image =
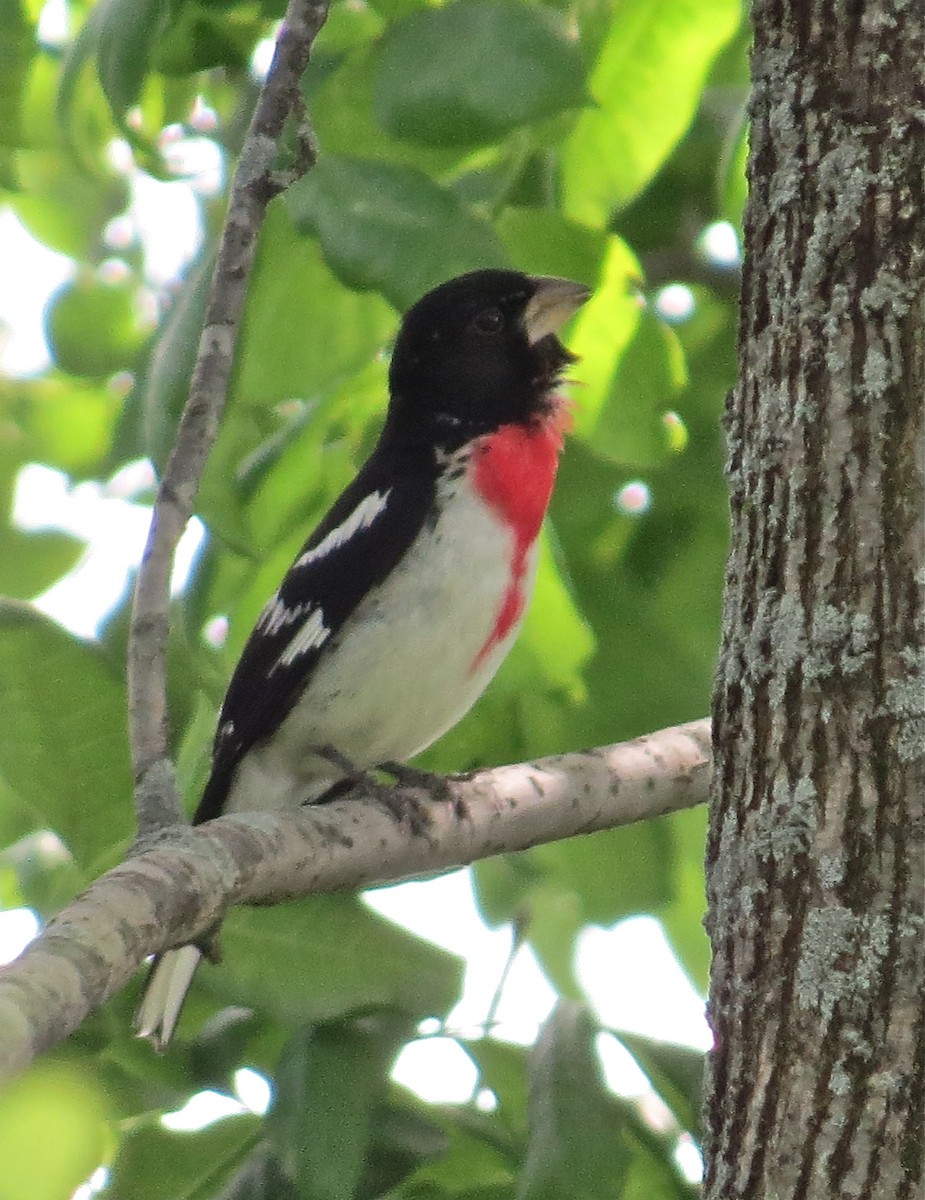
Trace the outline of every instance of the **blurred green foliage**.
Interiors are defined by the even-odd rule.
[[[456,770],[618,740],[706,713],[718,634],[726,520],[719,421],[733,369],[736,269],[711,258],[701,236],[713,222],[740,220],[744,191],[746,42],[739,0],[336,0],[303,83],[320,148],[317,169],[271,205],[260,241],[229,406],[197,505],[210,536],[174,613],[172,733],[189,805],[196,802],[223,682],[255,616],[300,542],[369,450],[384,409],[386,356],[400,310],[448,275],[490,263],[571,276],[596,288],[568,335],[578,354],[575,430],[565,454],[545,540],[536,599],[519,643],[482,702],[422,760],[434,770]],[[661,1131],[603,1085],[594,1044],[601,1032],[572,969],[579,931],[642,911],[657,915],[697,987],[705,988],[707,955],[701,924],[703,814],[693,813],[481,863],[473,875],[487,921],[515,920],[562,999],[532,1050],[481,1033],[459,1038],[493,1104],[428,1105],[388,1080],[391,1063],[424,1018],[445,1019],[461,987],[461,963],[342,897],[232,915],[223,967],[202,972],[172,1051],[161,1061],[128,1035],[136,989],[117,998],[7,1096],[0,1113],[3,1197],[64,1200],[98,1162],[112,1169],[102,1196],[149,1200],[195,1197],[433,1200],[663,1200],[694,1195],[672,1156],[682,1130],[696,1138],[701,1056],[635,1036],[623,1039],[673,1116]],[[80,544],[59,533],[25,534],[11,524],[15,481],[24,463],[43,462],[77,480],[106,479],[127,462],[167,455],[192,365],[225,193],[203,197],[205,244],[176,289],[154,286],[138,241],[115,248],[107,224],[125,210],[130,188],[110,149],[123,138],[140,170],[171,179],[170,140],[209,137],[230,169],[256,92],[250,57],[283,13],[281,0],[69,0],[64,44],[39,44],[40,0],[5,0],[0,7],[0,184],[4,201],[39,241],[75,260],[75,279],[49,300],[46,325],[54,365],[39,377],[0,382],[0,759],[0,896],[49,914],[123,851],[132,830],[122,671],[126,608],[112,614],[94,646],[63,632],[27,604],[74,564]],[[225,1090],[241,1064],[273,1078],[275,1099],[268,1118],[230,1117],[194,1134],[169,1131],[157,1118],[205,1086]],[[228,643],[216,650],[202,632],[216,614],[230,620]],[[681,283],[690,309],[671,315],[661,289]],[[614,986],[632,988],[615,963]]]

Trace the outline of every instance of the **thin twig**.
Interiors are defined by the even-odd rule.
[[[313,162],[299,86],[313,42],[327,15],[329,0],[290,0],[277,42],[272,65],[260,93],[232,182],[227,218],[220,242],[197,358],[175,442],[160,485],[135,590],[128,655],[129,716],[139,833],[147,834],[181,818],[168,755],[166,681],[169,580],[175,549],[192,511],[206,459],[216,437],[228,389],[245,298],[264,212],[269,201]],[[293,112],[300,118],[296,165],[284,178],[275,171],[277,153],[286,121]]]
[[[161,845],[133,856],[100,878],[54,919],[16,962],[0,970],[0,1079],[13,1074],[79,1026],[87,1016],[128,981],[148,954],[195,938],[217,923],[231,904],[276,902],[296,897],[364,887],[456,867],[487,856],[627,824],[703,803],[707,797],[711,764],[709,721],[703,720],[618,745],[480,772],[470,779],[438,781],[425,829],[415,832],[410,821],[399,822],[380,805],[358,796],[286,813],[243,814],[219,818],[194,829],[180,826],[166,834]],[[419,812],[422,790],[402,789]]]

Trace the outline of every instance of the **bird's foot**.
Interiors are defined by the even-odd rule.
[[[352,786],[361,786],[373,779],[368,772],[356,765],[349,757],[345,755],[334,746],[329,744],[318,748],[313,752],[342,772],[344,779],[338,781],[334,786],[343,783],[348,783]]]
[[[326,803],[343,797],[355,788],[360,790],[365,796],[381,806],[399,823],[408,823],[413,834],[424,833],[431,823],[426,801],[402,789],[412,787],[433,793],[434,785],[442,782],[441,778],[396,764],[383,765],[380,769],[395,779],[398,787],[382,782],[373,772],[359,768],[336,748],[328,746],[316,752],[343,772],[343,778],[336,781],[313,803]]]
[[[392,786],[377,781],[375,791],[371,794],[374,801],[386,810],[399,825],[407,824],[413,835],[421,835],[427,832],[433,822],[428,801],[418,794],[410,793],[401,786]]]
[[[380,764],[378,769],[393,778],[397,786],[403,788],[411,788],[424,791],[435,799],[449,799],[449,785],[446,777],[402,763],[394,761],[388,761]]]
[[[463,781],[469,776],[465,773],[444,776],[401,763],[391,761],[380,764],[380,770],[393,777],[400,788],[410,788],[424,791],[431,800],[447,802],[453,804],[456,815],[461,818],[467,815],[465,802],[453,794],[452,782]]]

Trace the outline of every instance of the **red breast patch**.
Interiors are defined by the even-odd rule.
[[[528,553],[538,535],[549,503],[568,417],[560,411],[552,420],[533,426],[509,424],[481,441],[470,460],[470,474],[477,492],[510,529],[513,539],[509,581],[491,633],[475,659],[472,670],[476,670],[495,646],[503,641],[521,616],[526,600],[522,587]]]

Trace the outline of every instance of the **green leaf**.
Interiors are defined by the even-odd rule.
[[[725,161],[720,164],[719,186],[721,210],[726,219],[740,231],[743,225],[744,210],[748,192],[747,171],[749,148],[749,127],[743,111],[742,119],[733,132],[738,136],[727,143]]]
[[[718,601],[722,535],[705,529],[690,513],[683,514],[669,507],[668,497],[657,491],[653,511],[638,518],[614,516],[612,529],[599,538],[600,561],[587,561],[579,567],[572,559],[579,599],[594,624],[609,632],[599,635],[596,654],[584,669],[592,711],[618,715],[618,724],[602,725],[598,736],[613,738],[632,737],[665,725],[693,719],[708,710],[712,670],[719,631],[719,608],[715,608],[714,630],[690,619],[689,608]],[[620,624],[613,623],[594,598],[601,586],[610,586],[609,605],[622,616]],[[673,570],[673,555],[680,555],[683,561]],[[607,542],[612,536],[616,552],[612,556]],[[684,477],[678,470],[679,486]]]
[[[634,1147],[633,1156],[619,1200],[700,1200],[701,1190],[695,1185],[688,1184],[680,1178],[671,1158],[671,1148],[667,1145],[654,1145],[639,1138],[640,1143]]]
[[[106,5],[100,2],[91,8],[77,34],[67,47],[56,83],[54,113],[62,136],[68,146],[74,146],[75,105],[85,77],[84,70],[96,55],[99,42],[99,32],[106,13]]]
[[[420,1166],[401,1188],[394,1193],[395,1200],[430,1200],[437,1197],[455,1200],[512,1200],[514,1175],[522,1154],[521,1138],[512,1135],[500,1125],[495,1114],[486,1115],[470,1104],[443,1108],[438,1111],[447,1144],[443,1153]]]
[[[19,903],[32,908],[43,918],[48,918],[73,899],[83,883],[83,879],[72,858],[59,840],[40,831],[29,833],[6,847],[0,854],[0,866],[14,872],[19,892]],[[11,800],[0,793],[4,822],[11,815],[6,809]],[[30,813],[30,830],[35,828],[35,813]]]
[[[386,1092],[389,1068],[402,1043],[411,1032],[412,1022],[393,1013],[379,1012],[341,1022],[319,1024],[295,1034],[285,1046],[274,1081],[274,1100],[266,1121],[267,1131],[285,1170],[302,1195],[317,1200],[353,1200],[372,1139],[371,1117]]]
[[[561,997],[579,999],[583,994],[574,971],[575,944],[585,922],[581,899],[574,890],[562,885],[553,877],[532,886],[528,896],[518,910],[518,915],[522,915],[528,943],[535,953],[540,965]]]
[[[184,798],[186,810],[190,813],[194,811],[210,774],[213,744],[216,726],[216,705],[198,689],[195,694],[191,718],[187,723],[180,740],[175,762],[178,791]]]
[[[383,128],[393,136],[432,146],[446,145],[471,146],[490,143],[516,127],[580,105],[584,102],[584,67],[580,51],[550,10],[497,0],[463,0],[445,7],[416,12],[386,32],[375,94],[375,113]]]
[[[530,888],[543,882],[540,872],[534,865],[529,852],[494,856],[474,863],[471,868],[475,889],[475,897],[481,917],[490,927],[496,927],[512,919],[516,915],[520,918],[519,908]]]
[[[0,146],[15,147],[22,144],[23,133],[20,123],[22,100],[31,59],[36,50],[35,34],[21,0],[0,0]]]
[[[14,190],[19,186],[15,166],[16,153],[0,145],[0,190],[5,192]]]
[[[620,238],[610,237],[600,279],[594,294],[576,316],[569,347],[580,359],[570,373],[581,385],[576,394],[575,431],[583,437],[591,438],[612,390],[613,380],[621,359],[638,330],[642,312],[638,290],[642,273],[637,258]]]
[[[318,897],[261,911],[235,909],[222,927],[223,965],[205,973],[204,983],[214,983],[224,994],[267,1012],[287,1025],[335,1017],[361,1008],[392,1007],[421,1018],[445,1013],[458,996],[461,980],[461,962],[454,956],[392,925],[352,897]]]
[[[669,902],[674,894],[673,869],[675,858],[670,822],[666,819],[658,819],[538,848],[541,861],[561,881],[568,881],[582,899],[586,920],[600,924],[610,924],[626,916],[651,910]]]
[[[0,524],[0,595],[16,600],[31,600],[48,588],[74,566],[83,550],[83,543],[68,535],[56,532],[43,532],[25,533],[13,527],[4,520]],[[0,482],[0,511],[6,517],[2,504],[6,490]]]
[[[133,821],[131,776],[127,748],[125,687],[96,648],[69,635],[44,616],[26,606],[0,603],[0,774],[35,810],[43,826],[58,833],[84,869],[107,848],[129,835]]]
[[[199,1200],[216,1195],[219,1188],[255,1145],[262,1129],[262,1120],[248,1113],[224,1118],[196,1132],[168,1130],[155,1117],[131,1126],[123,1138],[107,1184],[101,1195],[107,1200]]]
[[[217,612],[234,612],[236,630],[245,635],[262,607],[314,523],[349,480],[370,445],[366,435],[371,422],[383,415],[387,399],[386,368],[379,354],[395,326],[395,313],[378,295],[351,292],[331,274],[315,238],[298,235],[282,206],[270,205],[249,295],[232,399],[207,467],[197,507],[214,532],[247,556],[246,570],[221,571],[220,583],[235,574],[231,588],[211,590],[203,620]]]
[[[510,919],[519,908],[531,909],[534,892],[551,886],[574,895],[581,903],[581,921],[607,925],[627,916],[656,909],[670,901],[674,894],[673,869],[675,856],[670,821],[661,819],[539,846],[504,859],[509,864],[507,876],[493,876],[486,902],[491,920]],[[541,902],[538,911],[544,912],[549,906]],[[483,877],[477,873],[480,889]]]
[[[242,493],[247,497],[247,527],[258,554],[270,547],[279,548],[265,558],[275,560],[274,569],[285,569],[315,523],[353,477],[370,448],[385,415],[388,393],[388,364],[381,354],[344,382],[327,390],[316,402],[297,408],[291,426],[273,431],[262,449],[250,457],[238,473]],[[264,578],[262,599],[254,590],[254,619],[277,584],[278,578]],[[311,473],[305,471],[306,461],[314,464]]]
[[[0,385],[0,411],[6,420],[16,424],[21,434],[14,471],[24,462],[35,461],[80,477],[97,473],[103,467],[122,402],[118,389],[94,382],[50,374],[26,381],[11,381],[7,388]],[[0,453],[0,461],[7,456]]]
[[[686,381],[684,353],[676,333],[648,309],[640,314],[635,334],[616,365],[605,400],[592,429],[586,433],[596,452],[628,467],[651,468],[665,459],[672,452],[664,421],[665,412],[672,408]]]
[[[33,235],[52,249],[82,260],[92,260],[98,256],[101,231],[108,220],[124,210],[129,200],[126,179],[113,176],[105,178],[91,177],[61,151],[21,151],[17,157],[17,171],[22,190],[10,197],[10,203],[16,214]]]
[[[479,1071],[479,1083],[493,1092],[497,1100],[499,1121],[507,1131],[519,1140],[525,1136],[527,1129],[528,1088],[527,1073],[528,1052],[525,1048],[489,1038],[480,1038],[462,1043],[464,1048],[474,1061]]]
[[[95,31],[102,5],[93,8],[66,56],[64,67],[59,71],[56,58],[42,53],[33,60],[22,101],[22,122],[27,149],[16,154],[16,168],[20,189],[11,199],[18,216],[35,236],[56,250],[76,258],[99,262],[103,228],[109,219],[125,209],[130,200],[127,178],[118,174],[108,157],[108,148],[116,132],[107,103],[90,72],[82,70],[95,49]]]
[[[497,232],[516,268],[529,273],[556,275],[585,283],[592,287],[597,284],[603,261],[608,248],[608,240],[606,234],[566,220],[555,210],[520,207],[506,207],[495,222]]]
[[[316,62],[321,57],[334,57],[369,43],[381,34],[386,24],[373,6],[337,4],[332,6],[319,33],[312,46],[312,59]]]
[[[236,400],[263,406],[294,398],[310,399],[354,373],[372,359],[394,327],[394,313],[376,296],[359,296],[334,279],[314,238],[306,236],[298,228],[297,204],[291,190],[269,206],[262,228],[256,263],[251,277],[233,394]],[[331,237],[338,237],[338,218],[332,214]],[[302,182],[313,180],[322,168],[320,162]]]
[[[426,5],[426,0],[371,0],[372,7],[386,19],[390,21],[398,19]]]
[[[14,900],[8,896],[4,897],[3,904],[9,907],[17,907],[22,903],[28,903],[25,885],[33,881],[32,866],[38,864],[40,877],[44,872],[46,855],[34,856],[28,843],[35,828],[35,815],[31,807],[0,778],[0,848],[0,866],[6,878],[10,879],[10,871],[17,875],[21,863],[24,869],[16,885],[20,895]],[[45,881],[39,877],[40,888]]]
[[[632,1054],[659,1094],[674,1114],[682,1128],[690,1132],[696,1137],[700,1137],[700,1109],[702,1096],[705,1056],[703,1052],[692,1048],[615,1030],[614,1037]]]
[[[131,404],[140,406],[145,451],[158,467],[163,467],[172,446],[178,421],[186,400],[198,348],[214,265],[212,253],[202,254],[189,271],[180,290],[161,325],[150,352],[144,374],[130,400]]]
[[[137,290],[132,281],[108,282],[86,275],[66,284],[50,298],[46,310],[46,332],[54,359],[61,370],[77,376],[93,378],[105,377],[131,365],[145,338],[145,331],[140,319]]]
[[[671,455],[643,478],[651,493],[650,509],[635,517],[622,513],[613,501],[632,476],[596,454],[592,444],[573,438],[562,462],[552,504],[552,519],[568,566],[570,585],[581,611],[597,633],[596,652],[582,670],[589,696],[581,737],[586,743],[634,736],[665,725],[696,718],[707,710],[719,636],[723,577],[728,537],[728,500],[722,484],[722,441],[718,434],[724,394],[734,381],[734,309],[708,294],[698,297],[694,318],[676,328],[688,361],[691,381],[674,405],[682,416],[689,435],[684,455]],[[681,885],[693,895],[698,884],[688,882],[686,865]]]
[[[268,1143],[259,1144],[221,1194],[221,1200],[304,1200],[288,1178]]]
[[[101,85],[118,123],[126,110],[137,101],[149,64],[149,58],[161,32],[167,15],[167,0],[104,0],[97,37],[97,67]]]
[[[3,1165],[0,1192],[5,1200],[59,1200],[73,1194],[103,1160],[109,1138],[106,1117],[106,1102],[91,1076],[61,1062],[46,1062],[33,1067],[29,1073],[13,1082],[0,1098],[0,1161]]]
[[[568,1000],[559,1004],[545,1025],[531,1055],[529,1104],[530,1126],[526,1157],[516,1193],[517,1200],[609,1200],[619,1195],[631,1158],[621,1135],[617,1109],[604,1088],[594,1045],[597,1028],[584,1006]]]
[[[673,814],[670,820],[678,855],[674,870],[675,895],[672,901],[659,909],[658,916],[675,953],[697,989],[704,995],[708,989],[711,954],[710,944],[704,926],[706,904],[703,873],[703,862],[707,828],[706,806]]]
[[[554,560],[548,533],[542,533],[539,544],[539,559],[533,599],[518,641],[520,652],[518,658],[532,657],[531,675],[541,674],[550,683],[580,695],[583,688],[581,670],[594,648],[594,635],[578,610]]]
[[[236,72],[247,71],[254,46],[264,29],[260,14],[236,5],[237,11],[234,16],[207,2],[198,3],[188,0],[181,6],[172,6],[171,19],[150,45],[151,68],[170,76],[186,76],[220,67]]]
[[[133,1017],[139,994],[138,988],[131,987],[111,999],[72,1034],[67,1044],[67,1055],[80,1055],[94,1073],[98,1083],[107,1098],[112,1120],[125,1133],[155,1113],[177,1111],[186,1104],[195,1081],[183,1052],[175,1053],[164,1059],[153,1059],[150,1045],[134,1038],[132,1031]],[[224,1091],[228,1079],[221,1084]]]
[[[469,152],[464,148],[445,146],[425,146],[389,137],[373,115],[373,96],[383,49],[381,39],[366,45],[360,45],[350,52],[320,80],[316,80],[317,69],[310,65],[303,82],[320,147],[319,160],[330,154],[341,154],[415,167],[436,178],[441,178],[456,168]]]
[[[371,1123],[371,1136],[362,1174],[358,1182],[354,1200],[374,1200],[385,1195],[422,1164],[445,1156],[450,1143],[442,1129],[407,1105],[387,1104],[373,1111]]]
[[[341,279],[352,288],[379,290],[400,309],[406,309],[429,288],[456,274],[479,267],[501,265],[505,262],[504,250],[490,226],[467,210],[456,197],[413,168],[328,154],[301,180],[286,192],[287,207],[298,228],[316,232],[329,263]]]
[[[598,107],[582,112],[562,151],[563,200],[567,216],[592,226],[605,227],[614,212],[636,196],[654,176],[690,124],[699,103],[704,80],[717,54],[736,32],[742,17],[740,0],[625,0],[615,8],[612,24],[591,77],[591,90]]]

